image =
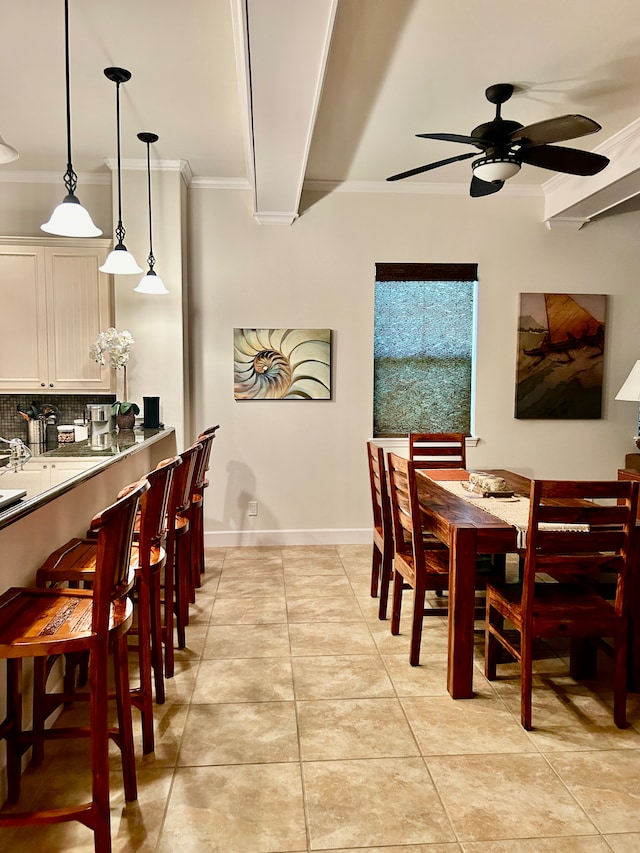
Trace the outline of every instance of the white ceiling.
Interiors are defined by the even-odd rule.
[[[115,86],[103,76],[103,68],[117,64],[132,71],[132,80],[121,87],[122,161],[144,161],[145,151],[135,134],[143,129],[160,134],[153,154],[161,161],[186,161],[194,184],[250,183],[259,222],[292,222],[298,212],[303,181],[335,186],[352,182],[380,182],[380,190],[409,191],[436,186],[466,191],[471,175],[470,161],[453,164],[397,184],[382,183],[391,174],[472,150],[457,144],[415,138],[421,132],[469,133],[474,126],[493,117],[494,107],[485,100],[484,88],[499,81],[517,84],[517,94],[503,107],[503,116],[526,124],[566,113],[582,113],[601,123],[601,132],[565,145],[604,152],[613,160],[598,179],[572,179],[556,212],[577,211],[587,195],[633,179],[640,162],[636,124],[640,116],[640,4],[635,0],[538,0],[534,5],[490,0],[478,3],[449,0],[113,0],[70,0],[71,84],[73,163],[82,180],[109,171],[104,161],[115,158]],[[0,168],[0,180],[32,179],[34,172],[62,175],[66,169],[63,0],[0,0],[0,134],[20,151],[20,160]],[[502,192],[542,186],[554,173],[526,165]],[[616,191],[616,203],[630,193]]]

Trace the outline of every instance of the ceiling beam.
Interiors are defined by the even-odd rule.
[[[636,119],[593,151],[610,158],[610,163],[603,171],[589,178],[569,175],[556,175],[543,185],[545,196],[545,211],[544,220],[548,228],[567,227],[578,229],[595,217],[640,194],[640,119]]]
[[[338,0],[316,0],[312,3],[302,3],[298,0],[231,0],[237,71],[242,107],[247,171],[253,186],[255,220],[261,224],[291,224],[297,217],[311,141],[321,95]]]

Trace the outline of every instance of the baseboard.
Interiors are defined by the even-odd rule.
[[[205,532],[204,537],[205,547],[272,546],[303,545],[325,545],[368,544],[372,542],[372,529],[312,529],[274,530],[234,530]]]

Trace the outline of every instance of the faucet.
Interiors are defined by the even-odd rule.
[[[10,455],[7,465],[0,469],[0,476],[10,470],[14,472],[22,469],[32,454],[27,445],[19,438],[6,439],[0,436],[0,441],[9,445]]]

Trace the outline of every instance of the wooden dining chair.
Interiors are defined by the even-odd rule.
[[[426,590],[442,591],[448,589],[449,563],[449,549],[431,549],[425,546],[423,535],[425,529],[419,503],[415,473],[415,463],[389,452],[388,461],[393,528],[394,552],[394,576],[391,633],[395,635],[399,634],[403,590],[410,588],[414,589],[414,598],[411,628],[410,651],[410,662],[413,667],[419,665],[423,618],[434,610],[425,607]]]
[[[0,826],[42,825],[76,820],[93,830],[96,853],[108,853],[111,849],[109,791],[108,659],[110,645],[114,651],[116,689],[118,700],[118,728],[112,735],[122,751],[125,798],[130,801],[137,799],[137,790],[129,689],[126,635],[133,618],[133,609],[128,594],[133,587],[134,577],[130,559],[136,513],[139,501],[149,486],[143,479],[131,492],[94,517],[93,524],[99,530],[98,551],[93,590],[33,588],[11,588],[0,597],[0,657],[7,660],[7,714],[0,726],[0,736],[7,741],[7,770],[9,802],[15,804],[20,798],[22,757],[31,746],[51,738],[89,736],[91,745],[92,799],[82,804],[24,812],[13,812],[0,815]],[[37,658],[88,651],[90,658],[89,698],[90,706],[90,724],[88,728],[61,728],[25,730],[23,722],[22,661],[26,658]],[[56,698],[63,702],[72,698],[62,695]]]
[[[520,665],[521,689],[521,723],[526,730],[532,728],[532,645],[536,638],[569,637],[582,641],[586,638],[612,638],[614,669],[614,721],[619,728],[626,726],[626,671],[629,594],[635,547],[635,524],[638,502],[638,483],[625,482],[533,480],[531,484],[529,517],[523,580],[517,584],[487,585],[486,609],[485,674],[489,680],[495,679],[499,652],[504,648]],[[614,601],[610,600],[599,583],[602,576],[616,576]],[[572,658],[578,649],[573,642]]]
[[[420,433],[410,432],[409,437],[409,456],[412,461],[419,462],[423,468],[466,468],[466,437],[464,433]]]
[[[430,590],[441,593],[449,589],[450,550],[433,534],[429,513],[421,508],[418,495],[416,473],[423,465],[389,452],[388,461],[394,540],[394,576],[391,633],[395,635],[399,634],[403,590],[411,588],[414,592],[410,648],[410,664],[415,666],[419,665],[423,616],[446,614],[446,609],[439,607],[425,607],[426,592]],[[494,566],[489,558],[479,557],[476,569],[476,588],[483,590],[488,580],[504,580],[504,568],[500,565]]]
[[[371,598],[380,595],[378,613],[379,619],[386,620],[389,588],[393,569],[393,528],[389,490],[384,453],[384,449],[372,441],[367,441],[367,448],[373,515],[373,541],[371,583]]]

